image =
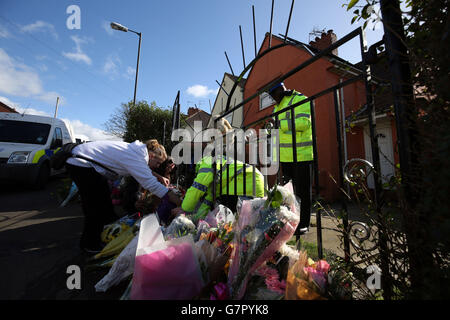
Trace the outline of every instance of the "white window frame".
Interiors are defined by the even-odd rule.
[[[272,99],[272,97],[266,92],[264,92],[260,94],[259,99],[259,110],[262,110],[275,104],[276,104],[276,101]]]

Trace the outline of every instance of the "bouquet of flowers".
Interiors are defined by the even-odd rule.
[[[163,225],[161,228],[165,239],[168,240],[181,237],[190,234],[194,234],[196,231],[196,227],[190,219],[183,215],[179,215],[174,219],[166,229]]]
[[[292,184],[288,183],[285,187],[275,186],[269,193],[267,199],[244,200],[240,209],[239,217],[235,229],[235,236],[233,242],[234,251],[231,258],[232,260],[228,276],[228,285],[230,290],[231,298],[236,299],[241,299],[245,292],[248,281],[253,272],[267,260],[271,258],[293,235],[299,222],[299,205],[293,193]]]
[[[306,252],[301,252],[298,261],[289,269],[286,284],[286,291],[285,300],[325,300],[326,292],[328,281],[328,274],[330,266],[325,260],[321,260],[315,263],[312,259],[308,258]]]
[[[202,257],[203,257],[200,262],[206,283],[214,281],[220,277],[220,275],[224,273],[224,269],[230,256],[232,250],[231,243],[234,235],[231,223],[219,224],[217,227],[211,228],[207,222],[202,220],[198,223],[203,227],[199,232],[199,240],[195,243]]]

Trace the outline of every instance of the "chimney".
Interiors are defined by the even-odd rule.
[[[310,42],[309,44],[313,47],[319,50],[324,50],[335,42],[337,41],[337,37],[333,30],[328,30],[327,33],[323,32],[322,33],[320,38],[316,37],[315,40]],[[338,54],[338,50],[337,48],[331,51],[331,53],[337,56]]]
[[[190,107],[188,109],[188,117],[189,117],[199,112],[200,110],[198,108]]]

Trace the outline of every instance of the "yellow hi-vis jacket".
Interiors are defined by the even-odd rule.
[[[213,201],[212,187],[213,179],[212,157],[203,157],[196,166],[196,177],[192,185],[187,191],[184,199],[182,203],[182,209],[188,214],[195,214],[194,220],[197,220],[205,217],[214,206]],[[216,190],[217,196],[223,195],[227,195],[227,184],[228,186],[228,195],[244,195],[244,181],[243,174],[245,164],[239,161],[228,164],[228,185],[227,182],[227,169],[226,158],[216,160],[217,185]],[[245,163],[246,167],[246,196],[264,197],[264,178],[261,172],[255,168],[255,174],[253,178],[253,167]],[[237,180],[237,191],[234,190],[235,180]],[[194,212],[201,199],[202,201],[196,212]],[[220,188],[220,175],[222,178],[222,188]],[[222,161],[222,170],[219,166]],[[235,177],[235,165],[237,170]]]
[[[312,133],[311,114],[310,103],[308,102],[294,108],[296,140],[297,161],[313,161],[313,148]],[[292,128],[291,111],[279,114],[278,119],[280,150],[280,162],[293,162],[293,149]],[[293,90],[291,95],[283,97],[280,103],[274,107],[273,114],[303,100],[307,98],[304,95],[294,90]]]

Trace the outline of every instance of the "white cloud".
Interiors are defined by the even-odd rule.
[[[197,98],[203,98],[209,96],[207,95],[216,94],[217,92],[217,90],[213,89],[208,89],[208,87],[207,86],[199,85],[195,85],[190,87],[185,91],[189,94]]]
[[[102,28],[106,31],[108,35],[112,36],[114,34],[114,30],[110,27],[110,23],[104,20],[102,23]]]
[[[9,32],[4,26],[0,25],[0,38],[8,38],[12,35]]]
[[[82,51],[81,46],[81,44],[86,43],[88,43],[88,39],[84,38],[81,38],[77,36],[72,36],[71,38],[75,43],[75,52],[63,52],[62,54],[67,58],[71,60],[79,62],[83,62],[89,65],[92,65],[92,61],[90,57]]]
[[[136,73],[136,69],[129,66],[128,66],[126,70],[126,74],[125,72],[124,77],[128,79],[132,79],[135,78]]]
[[[39,69],[44,72],[48,71],[48,67],[44,64],[42,64],[38,66]]]
[[[37,73],[36,73],[28,67],[16,61],[7,54],[4,50],[0,48],[0,92],[10,95],[19,96],[25,96],[25,97],[39,94],[43,92],[42,83]]]
[[[39,61],[47,60],[49,59],[48,56],[44,55],[39,55],[35,56],[35,59]]]
[[[42,101],[46,102],[50,104],[56,105],[57,98],[59,97],[59,101],[58,104],[59,106],[64,105],[65,105],[66,101],[64,97],[61,97],[57,92],[53,92],[47,92],[38,96],[37,98]]]
[[[21,27],[21,31],[24,32],[34,33],[35,32],[50,32],[51,35],[56,39],[58,39],[58,35],[53,25],[49,23],[44,21],[39,20],[34,23],[27,25]]]
[[[33,69],[17,61],[11,57],[0,47],[0,93],[8,95],[33,98],[53,104],[56,102],[56,97],[60,96],[60,101],[64,103],[64,98],[57,93],[52,91],[48,92],[44,90],[40,77]]]
[[[116,77],[118,74],[118,66],[120,66],[121,62],[117,54],[109,54],[107,58],[103,67],[103,71],[105,74],[109,74],[112,79]]]
[[[106,132],[100,129],[96,128],[84,123],[79,120],[75,120],[63,119],[70,123],[73,129],[75,136],[86,136],[88,137],[90,141],[107,140],[123,141],[119,138],[118,137],[107,134]]]

